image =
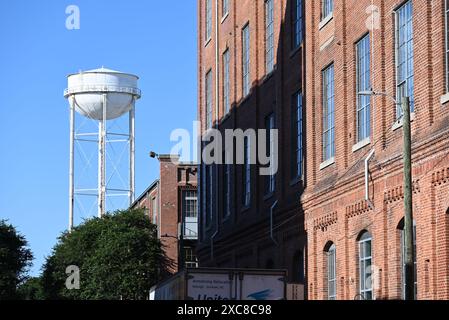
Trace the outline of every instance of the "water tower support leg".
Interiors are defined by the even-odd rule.
[[[101,218],[104,216],[106,207],[106,184],[105,186],[106,178],[106,138],[107,112],[107,96],[105,93],[103,96],[103,116],[99,123],[99,148],[98,185],[98,217]]]
[[[129,113],[129,132],[130,154],[130,166],[129,164],[130,169],[129,184],[130,182],[129,191],[130,189],[129,196],[129,205],[131,206],[135,199],[135,101],[133,101],[131,110]]]
[[[69,232],[72,232],[74,224],[74,151],[75,129],[75,110],[74,103],[71,103],[70,110],[70,153],[69,176]]]

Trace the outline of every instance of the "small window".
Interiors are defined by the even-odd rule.
[[[372,237],[368,232],[364,232],[359,239],[359,268],[360,294],[363,300],[373,300],[374,296],[373,295],[372,270]]]
[[[333,13],[334,5],[333,0],[322,0],[321,3],[322,7],[321,14],[321,20],[323,20],[325,19]]]
[[[328,294],[328,300],[336,300],[337,298],[337,277],[336,254],[336,248],[335,244],[332,244],[329,248],[326,253],[327,255],[327,272]]]
[[[193,248],[189,247],[185,247],[184,250],[184,255],[185,267],[188,268],[198,268],[199,265],[198,260],[198,259]]]
[[[184,194],[184,217],[189,218],[197,218],[198,214],[197,207],[197,192],[195,191],[185,191]]]
[[[155,197],[151,199],[152,205],[151,203],[152,211],[152,221],[154,225],[157,225],[158,221],[158,211],[157,198]]]

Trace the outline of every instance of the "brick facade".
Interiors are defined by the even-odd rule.
[[[273,113],[279,134],[279,169],[277,174],[275,191],[267,196],[265,189],[265,177],[259,175],[258,166],[251,166],[251,201],[248,207],[243,206],[243,165],[234,165],[231,169],[231,211],[229,216],[225,215],[224,178],[224,165],[213,166],[213,185],[205,183],[206,167],[201,167],[200,236],[198,250],[201,266],[216,267],[261,268],[280,268],[289,270],[290,282],[304,282],[304,261],[306,240],[304,230],[302,207],[298,206],[304,185],[302,177],[292,179],[292,122],[292,108],[294,94],[303,91],[303,76],[304,46],[293,49],[292,0],[273,0],[274,34],[274,70],[267,75],[266,64],[265,0],[229,0],[229,14],[223,15],[222,1],[211,0],[212,10],[212,39],[205,39],[206,21],[206,0],[198,0],[198,42],[199,66],[198,70],[199,88],[198,116],[201,121],[203,134],[207,130],[206,113],[206,92],[205,83],[206,75],[211,69],[213,76],[213,123],[222,133],[227,129],[265,129],[265,119]],[[249,96],[243,96],[242,50],[242,30],[248,23],[250,30],[250,77],[251,89]],[[227,49],[230,53],[230,92],[231,110],[227,115],[223,106],[224,83],[222,55]],[[213,210],[212,220],[207,223],[206,214],[212,204]],[[218,3],[218,18],[215,10]],[[215,59],[218,51],[218,65]],[[271,215],[271,207],[276,204]]]
[[[307,166],[306,191],[302,198],[308,239],[308,299],[328,299],[328,247],[334,243],[336,250],[336,299],[360,299],[359,238],[363,231],[368,231],[372,238],[372,262],[376,269],[374,295],[376,299],[402,299],[401,225],[403,217],[403,193],[402,128],[392,129],[396,116],[394,103],[388,97],[372,97],[371,102],[371,140],[357,147],[356,42],[369,32],[371,43],[371,83],[374,90],[396,96],[395,12],[405,1],[385,0],[334,1],[333,18],[325,24],[320,22],[320,0],[307,0],[306,5],[306,88]],[[416,226],[417,294],[419,299],[449,299],[449,120],[448,103],[442,103],[447,92],[445,74],[445,33],[444,0],[412,0],[413,11],[414,83],[415,113],[412,125],[414,198],[413,203]],[[323,165],[322,126],[322,70],[332,62],[335,70],[335,162]],[[369,164],[369,193],[372,206],[365,199],[365,160],[372,149],[375,153]],[[372,11],[374,15],[375,28],[370,31],[367,27]]]
[[[158,234],[160,238],[167,257],[171,263],[170,272],[175,273],[183,269],[186,259],[184,255],[186,248],[190,248],[195,251],[197,237],[186,237],[183,231],[185,226],[184,207],[185,203],[183,197],[183,192],[188,191],[195,191],[196,196],[197,184],[197,169],[196,165],[188,163],[179,163],[173,162],[171,156],[159,155],[160,167],[160,178],[151,185],[135,202],[132,206],[134,208],[143,208],[151,221],[157,225],[158,229]]]

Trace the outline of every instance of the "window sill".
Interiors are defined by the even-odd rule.
[[[320,30],[324,28],[329,22],[333,20],[333,12],[331,12],[328,16],[321,20],[318,27],[319,29]]]
[[[445,94],[441,97],[441,104],[444,105],[449,102],[449,92]]]
[[[371,144],[371,140],[369,137],[359,142],[352,147],[352,152],[354,153],[367,146]]]
[[[392,131],[395,131],[401,128],[402,128],[403,124],[403,117],[402,117],[394,123],[392,127]],[[415,112],[411,113],[411,116],[410,119],[412,123],[415,119],[415,113],[413,113]]]
[[[270,79],[271,78],[272,78],[277,68],[276,66],[275,66],[272,71],[271,71],[264,76],[262,80],[262,83],[264,83]]]
[[[321,162],[320,169],[321,170],[322,170],[334,164],[335,164],[335,157],[333,157],[327,160],[322,163]]]
[[[207,47],[211,41],[212,39],[212,37],[209,37],[206,41],[204,46]]]
[[[245,213],[249,211],[251,207],[249,204],[248,206],[246,206],[242,207],[241,212],[241,213]]]
[[[223,24],[225,20],[226,20],[229,15],[229,12],[227,12],[221,19],[221,24]]]
[[[231,115],[231,110],[229,110],[221,119],[219,123],[220,125],[224,123]]]

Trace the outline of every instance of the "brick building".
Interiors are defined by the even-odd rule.
[[[198,114],[203,135],[210,128],[216,128],[223,133],[227,129],[279,129],[279,171],[268,177],[259,175],[259,165],[250,165],[245,155],[245,163],[240,165],[219,164],[200,167],[201,198],[200,203],[200,240],[198,246],[198,254],[202,267],[223,267],[285,269],[289,271],[290,282],[304,283],[305,271],[304,262],[306,242],[303,211],[299,203],[304,188],[303,133],[302,129],[304,77],[304,47],[303,0],[198,0],[199,90]],[[247,137],[243,150],[233,150],[237,153],[249,154],[259,145],[270,141],[253,141]]]
[[[400,101],[402,96],[409,96],[412,101],[413,178],[414,184],[413,203],[416,228],[416,293],[418,299],[449,299],[449,98],[447,38],[447,13],[449,1],[437,0],[361,0],[355,1],[309,0],[305,2],[306,22],[306,85],[305,126],[307,130],[306,182],[307,188],[302,200],[308,239],[308,295],[310,299],[402,299],[404,290],[402,257],[403,201],[403,177],[401,113],[392,98]],[[371,89],[391,95],[368,97],[356,93]],[[365,198],[365,159],[368,165],[368,199]]]
[[[198,261],[195,253],[198,234],[197,193],[197,166],[191,163],[177,162],[178,158],[170,155],[160,155],[158,158],[160,162],[160,178],[151,185],[133,204],[131,208],[144,208],[146,213],[151,220],[158,228],[158,234],[164,247],[165,252],[171,263],[171,272],[175,273],[183,269],[183,266],[193,268],[198,266]]]

